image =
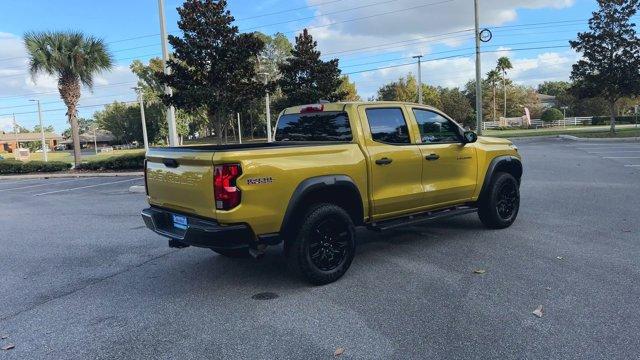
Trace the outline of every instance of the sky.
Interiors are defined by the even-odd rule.
[[[460,87],[475,76],[473,29],[473,0],[229,0],[229,8],[241,31],[259,31],[269,34],[283,32],[293,42],[295,35],[306,27],[316,40],[324,59],[338,58],[343,74],[348,74],[364,100],[374,95],[381,85],[411,73],[416,74],[418,68],[412,56],[423,55],[422,78],[424,83],[435,86]],[[67,128],[66,108],[58,96],[56,78],[42,74],[33,79],[28,73],[28,62],[22,38],[27,31],[78,30],[105,40],[116,61],[113,70],[96,75],[94,90],[83,89],[79,110],[80,117],[90,117],[105,104],[115,101],[134,101],[136,78],[128,68],[133,59],[144,61],[161,54],[157,0],[121,0],[99,1],[73,0],[26,0],[0,2],[0,130],[12,131],[12,113],[21,126],[31,129],[38,123],[37,107],[32,99],[40,99],[44,126],[52,125],[58,133]],[[481,28],[490,28],[494,37],[482,46],[482,74],[492,69],[500,56],[509,56],[514,67],[508,74],[515,83],[532,86],[548,80],[568,80],[572,65],[579,57],[567,44],[579,31],[587,30],[587,22],[597,5],[594,0],[479,0]],[[177,8],[182,0],[165,0],[168,33],[179,35]]]

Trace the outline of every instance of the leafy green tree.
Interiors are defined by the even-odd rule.
[[[348,75],[342,75],[341,78],[341,82],[338,91],[345,94],[342,100],[349,101],[361,101],[361,97],[358,95],[357,90],[355,83],[350,81]]]
[[[92,88],[94,75],[102,71],[112,69],[112,58],[103,40],[77,32],[29,32],[24,37],[25,44],[30,58],[29,68],[33,79],[39,73],[43,72],[58,77],[58,89],[61,97],[67,107],[67,115],[72,131],[75,163],[76,167],[81,161],[81,154],[78,123],[77,118],[77,107],[81,94],[81,85]]]
[[[507,90],[506,75],[506,71],[513,68],[511,61],[508,57],[500,57],[497,61],[496,69],[502,74],[502,78],[504,95],[504,116],[507,117]]]
[[[554,108],[549,108],[544,111],[541,116],[541,120],[546,123],[549,123],[557,120],[561,120],[564,118],[563,113],[563,112],[558,109]]]
[[[578,98],[601,97],[609,103],[610,125],[610,131],[615,133],[616,102],[622,97],[640,94],[640,39],[637,35],[634,24],[631,20],[638,10],[640,0],[598,0],[599,9],[593,13],[589,23],[589,31],[578,33],[577,40],[570,41],[571,47],[582,55],[582,59],[573,65],[571,77],[574,82],[572,89]]]
[[[458,88],[440,88],[439,91],[440,101],[442,105],[440,109],[456,121],[464,125],[469,127],[475,124],[474,110],[464,93]]]
[[[44,126],[44,132],[47,133],[51,133],[55,132],[55,130],[53,126],[49,125],[48,126]],[[41,126],[39,125],[35,125],[34,128],[33,132],[41,133]]]
[[[114,102],[105,106],[103,110],[97,111],[94,114],[95,124],[99,129],[106,130],[112,133],[119,143],[130,143],[134,141],[143,142],[143,136],[139,104],[129,104],[122,102]],[[147,119],[161,117],[163,113],[162,104],[157,103],[150,106],[145,106],[145,114]],[[147,131],[150,142],[157,138],[160,129],[157,121],[147,122]]]
[[[417,89],[417,83],[416,79],[412,74],[408,74],[406,78],[402,77],[398,80],[384,85],[379,88],[377,94],[377,101],[393,101],[416,102],[418,98]]]
[[[341,79],[341,71],[338,66],[338,59],[324,61],[320,59],[320,53],[317,49],[317,44],[305,28],[302,33],[295,38],[295,45],[290,58],[278,67],[282,76],[278,82],[284,97],[277,105],[278,109],[309,103],[315,103],[320,100],[337,101],[344,99],[347,94],[340,91]]]
[[[493,122],[498,120],[496,113],[496,91],[497,85],[500,79],[500,74],[497,70],[493,69],[495,70],[490,70],[487,74],[487,76],[486,81],[490,84],[492,92],[492,118]]]
[[[156,57],[150,59],[147,65],[138,60],[134,60],[130,66],[131,71],[138,77],[137,87],[143,98],[145,107],[145,118],[148,131],[148,139],[150,143],[155,143],[162,142],[168,138],[168,124],[166,120],[166,109],[162,104],[162,97],[164,93],[164,87],[159,76],[163,70],[162,60]],[[200,129],[206,125],[206,117],[198,113],[189,113],[179,108],[176,112],[176,127],[178,134],[182,138],[188,136],[191,130]],[[190,126],[195,124],[195,128]]]
[[[95,124],[94,119],[88,118],[77,118],[79,130],[79,134],[87,133],[91,127]],[[62,136],[67,139],[71,137],[72,133],[71,128],[68,128],[63,131]]]
[[[571,83],[566,81],[546,81],[538,85],[537,90],[538,93],[552,96],[557,97],[561,96],[568,92],[571,86]]]
[[[218,145],[222,143],[222,133],[223,123],[227,123],[233,113],[240,110],[251,99],[261,96],[266,89],[256,75],[256,65],[257,57],[264,47],[264,42],[252,33],[239,33],[238,27],[233,25],[234,18],[226,8],[227,0],[186,0],[182,6],[177,8],[180,19],[177,24],[182,33],[181,37],[169,35],[169,42],[174,50],[173,58],[167,63],[172,73],[161,77],[162,84],[170,86],[175,90],[173,96],[163,96],[163,101],[195,115],[203,110],[209,122],[215,125]]]

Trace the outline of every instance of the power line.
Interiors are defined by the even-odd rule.
[[[559,46],[537,47],[519,48],[513,49],[491,50],[485,51],[480,52],[482,53],[491,53],[513,51],[521,51],[539,49],[562,48],[568,48],[571,46]],[[406,66],[411,65],[415,65],[415,62],[410,62],[408,63],[392,65],[370,69],[368,69],[346,73],[342,73],[342,75],[349,75],[374,71]],[[458,55],[454,55],[446,57],[423,60],[423,62],[427,62],[446,59],[467,57],[474,54],[471,53],[470,54]]]
[[[346,9],[338,10],[331,12],[320,14],[322,16],[326,16],[355,10],[365,8],[371,7],[383,4],[386,4],[399,1],[400,0],[387,0],[385,1],[358,6]],[[313,16],[300,18],[279,22],[251,27],[249,28],[239,30],[241,31],[248,32],[252,30],[259,29],[272,26],[285,24],[305,20],[314,19],[319,16],[315,15]]]
[[[292,31],[284,32],[287,33],[297,33],[305,29],[310,30],[327,27],[339,24],[357,21],[376,17],[395,13],[404,12],[430,6],[434,6],[452,2],[456,0],[442,0],[442,1],[425,4],[397,10],[360,17],[339,21],[329,23],[322,25],[310,27],[305,27],[305,28]]]
[[[58,92],[56,89],[55,91],[39,92],[35,92],[25,93],[17,95],[8,96],[0,97],[0,99],[4,99],[15,98],[30,96],[40,95],[57,94]],[[94,88],[101,88],[119,86],[137,84],[137,81],[133,82],[123,82],[110,84],[100,85],[96,85],[92,87]]]
[[[333,3],[342,2],[345,0],[331,0],[333,1],[329,1],[317,4],[310,6],[306,6],[288,9],[275,12],[268,13],[242,18],[236,19],[236,21],[243,21],[258,18],[281,14],[284,13],[300,10],[308,9],[313,7],[317,7]]]
[[[8,116],[13,114],[18,115],[31,114],[38,113],[38,111],[31,111],[29,112],[20,112],[12,113],[0,114],[0,116]],[[103,106],[112,104],[114,102],[109,103],[96,104],[92,105],[77,106],[77,108],[87,108]],[[42,110],[42,112],[49,112],[66,111],[69,109],[65,108],[57,108],[59,109],[54,109]],[[123,103],[127,104],[132,103],[138,103],[138,101],[136,100],[131,100],[129,101],[121,101],[118,103]]]

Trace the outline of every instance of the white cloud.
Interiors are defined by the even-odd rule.
[[[0,131],[9,132],[13,132],[13,121],[12,117],[0,117]]]
[[[371,4],[371,0],[352,0],[337,9],[335,4],[322,5],[323,0],[308,0],[308,5],[315,5],[317,18],[307,26],[325,57],[339,57],[343,66],[368,62],[364,58],[376,60],[375,56],[384,53],[393,53],[404,61],[377,64],[370,67],[407,63],[412,55],[434,53],[427,58],[450,55],[455,53],[434,54],[440,50],[457,49],[466,54],[461,48],[472,45],[474,23],[473,2],[456,0],[431,6],[420,6],[440,0],[420,1],[400,0],[350,11],[327,15],[322,15],[345,9]],[[520,58],[508,49],[498,49],[498,52],[483,53],[483,74],[494,67],[498,56],[510,56],[515,67],[510,76],[516,82],[533,86],[540,80],[567,78],[570,71],[570,65],[577,58],[573,52],[561,53],[547,53],[527,58]],[[523,9],[562,9],[572,6],[576,0],[482,0],[480,14],[482,26],[497,26],[517,20],[519,11]],[[475,78],[475,59],[467,57],[423,62],[423,82],[433,85],[451,87],[463,87],[468,80]],[[410,65],[357,74],[352,76],[362,97],[367,98],[375,94],[378,87],[387,82],[396,80],[410,72],[416,73],[416,65]],[[367,67],[344,68],[344,73],[361,70]],[[356,18],[365,18],[357,21],[347,21]],[[332,23],[336,24],[324,27],[318,27]],[[406,12],[402,9],[414,8]]]
[[[57,131],[61,131],[68,127],[64,111],[50,111],[56,109],[65,108],[57,92],[57,78],[41,73],[33,80],[28,72],[28,66],[27,53],[21,37],[14,34],[0,32],[0,66],[0,108],[0,113],[4,114],[16,112],[17,120],[20,125],[31,128],[36,124],[37,116],[34,112],[34,108],[29,106],[28,99],[36,97],[42,100],[43,116],[46,124],[54,125]],[[83,89],[79,105],[86,106],[108,103],[116,100],[121,101],[133,100],[135,95],[131,87],[135,86],[137,78],[129,69],[128,65],[118,64],[111,71],[98,74],[94,78],[94,90]],[[88,107],[79,109],[79,116],[89,116],[100,107]],[[7,120],[3,116],[0,125],[5,129]],[[8,131],[12,131],[11,119]]]
[[[572,65],[579,56],[573,51],[561,52],[549,52],[540,54],[534,57],[513,59],[513,54],[507,48],[502,51],[484,54],[482,58],[483,75],[496,64],[497,59],[501,56],[507,56],[512,58],[513,69],[508,74],[509,78],[519,84],[533,86],[548,80],[568,80]],[[424,62],[422,66],[422,74],[423,82],[432,86],[453,87],[463,87],[470,80],[475,79],[475,58],[468,58],[446,59],[441,60]],[[410,65],[362,73],[361,78],[355,80],[359,92],[363,98],[374,96],[379,86],[405,76],[410,72],[415,75],[417,71],[417,65]]]
[[[325,53],[410,39],[419,39],[440,34],[474,28],[473,6],[471,1],[456,0],[449,2],[434,0],[430,2],[416,2],[408,0],[399,0],[368,7],[360,7],[371,3],[371,0],[351,0],[343,9],[358,8],[357,10],[337,13],[340,9],[336,9],[335,4],[321,5],[324,0],[307,0],[308,4],[316,6],[317,19],[308,25],[321,50]],[[500,25],[517,19],[517,9],[527,9],[552,8],[557,9],[573,6],[574,0],[482,0],[480,11],[482,25]],[[464,38],[472,38],[472,32],[449,35],[446,42],[452,45]],[[337,24],[325,27],[317,27],[336,22]],[[437,43],[444,43],[446,40],[440,39]],[[362,20],[348,21],[357,18],[362,18]],[[325,13],[334,13],[327,16]],[[416,48],[412,43],[411,48]]]

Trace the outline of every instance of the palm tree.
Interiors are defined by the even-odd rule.
[[[41,72],[56,76],[58,80],[58,89],[61,97],[67,107],[67,116],[71,126],[74,149],[75,166],[79,164],[81,159],[78,120],[77,122],[77,107],[81,94],[81,85],[85,85],[91,90],[93,86],[93,78],[95,74],[111,68],[113,62],[111,54],[109,53],[103,40],[77,32],[30,32],[23,37],[30,59],[29,70],[34,81],[37,74]]]
[[[511,69],[513,68],[512,63],[511,63],[509,58],[507,57],[500,57],[497,62],[497,65],[496,70],[500,71],[502,74],[502,78],[504,94],[504,117],[506,117],[507,113],[507,102],[506,79],[506,70]]]
[[[500,79],[500,73],[496,70],[492,70],[487,73],[487,80],[490,84],[492,88],[493,94],[493,121],[496,121],[496,88],[497,84]]]

